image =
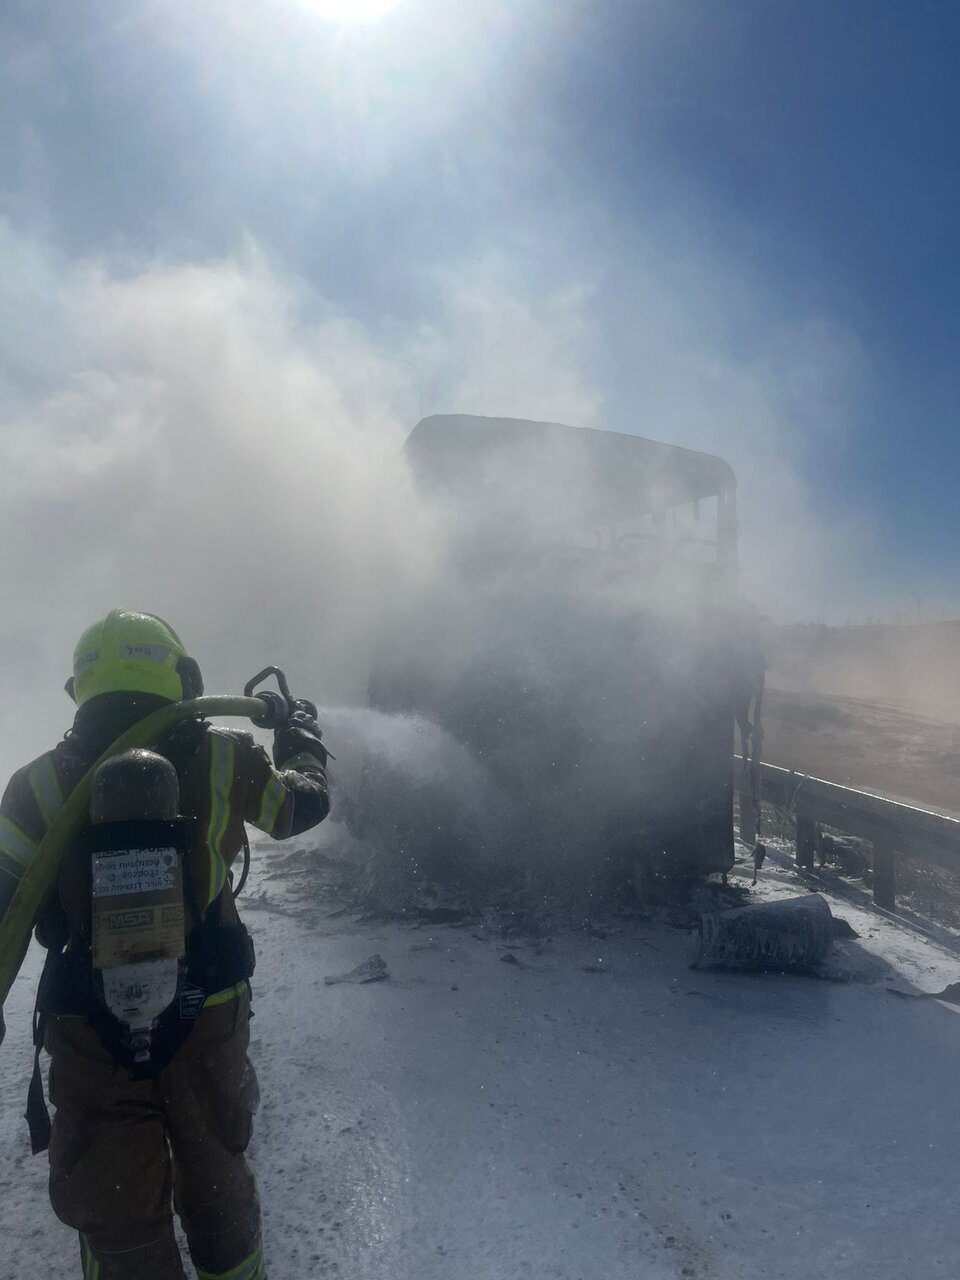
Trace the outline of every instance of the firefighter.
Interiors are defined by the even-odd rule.
[[[58,882],[36,923],[37,939],[49,950],[37,1006],[40,1037],[51,1058],[49,1093],[57,1111],[50,1132],[37,1071],[27,1111],[36,1150],[49,1137],[50,1198],[58,1218],[78,1231],[85,1280],[186,1280],[171,1220],[177,1212],[199,1280],[265,1280],[256,1184],[244,1157],[258,1100],[257,1080],[247,1055],[253,949],[233,902],[230,867],[243,846],[245,821],[279,840],[315,827],[328,813],[327,756],[316,721],[300,710],[274,733],[273,763],[250,735],[212,727],[201,719],[183,720],[155,749],[176,768],[181,812],[187,820],[183,860],[185,989],[157,1023],[153,1058],[146,1072],[132,1061],[119,1024],[98,998],[92,967],[92,876],[90,848],[80,839],[64,858]],[[171,626],[154,616],[117,608],[80,637],[67,690],[78,704],[73,727],[57,747],[14,774],[0,802],[0,899],[4,891],[4,864],[23,865],[77,783],[105,750],[133,724],[166,705],[202,695],[201,673]]]

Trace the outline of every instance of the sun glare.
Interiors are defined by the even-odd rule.
[[[324,19],[339,22],[370,22],[378,20],[398,6],[401,0],[299,0],[302,5]]]

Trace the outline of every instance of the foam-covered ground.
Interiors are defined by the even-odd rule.
[[[304,888],[302,860],[268,880],[279,850],[263,848],[246,910],[259,952],[252,1048],[265,1097],[251,1154],[260,1179],[271,1280],[333,1275],[358,1280],[586,1280],[806,1280],[811,1274],[860,1280],[957,1280],[960,1262],[955,1206],[960,1141],[960,1021],[945,1003],[892,998],[886,984],[933,991],[960,977],[960,960],[934,943],[848,904],[832,904],[863,936],[844,947],[841,967],[874,975],[874,982],[835,983],[800,977],[720,975],[690,970],[697,940],[686,932],[651,923],[620,925],[604,939],[577,931],[506,946],[495,930],[361,923]],[[45,1160],[31,1158],[22,1112],[30,1065],[28,1024],[38,960],[32,954],[7,1006],[8,1037],[0,1054],[0,1275],[55,1280],[77,1273],[75,1245],[45,1203]],[[325,986],[323,979],[377,953],[388,963],[389,981]],[[758,888],[761,899],[793,890],[788,871],[769,865]]]

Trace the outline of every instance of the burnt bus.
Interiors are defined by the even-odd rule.
[[[604,886],[650,898],[673,895],[682,883],[732,867],[734,718],[751,674],[736,608],[737,562],[736,482],[730,467],[719,458],[627,434],[515,419],[446,415],[420,420],[405,443],[406,458],[433,522],[439,566],[391,629],[370,681],[370,705],[381,711],[419,716],[438,724],[483,765],[499,821],[486,827],[485,859],[602,892]],[[438,842],[429,872],[443,875],[463,856],[462,836]]]

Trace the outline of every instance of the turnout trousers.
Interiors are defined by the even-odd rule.
[[[58,1218],[79,1232],[84,1280],[186,1280],[173,1228],[173,1211],[178,1215],[199,1280],[265,1280],[256,1185],[243,1153],[249,1143],[258,1097],[256,1078],[247,1056],[249,1000],[246,985],[208,1003],[173,1059],[153,1080],[131,1081],[83,1017],[49,1017],[44,1041],[51,1058],[49,1092],[56,1109],[50,1145],[50,1199]]]

